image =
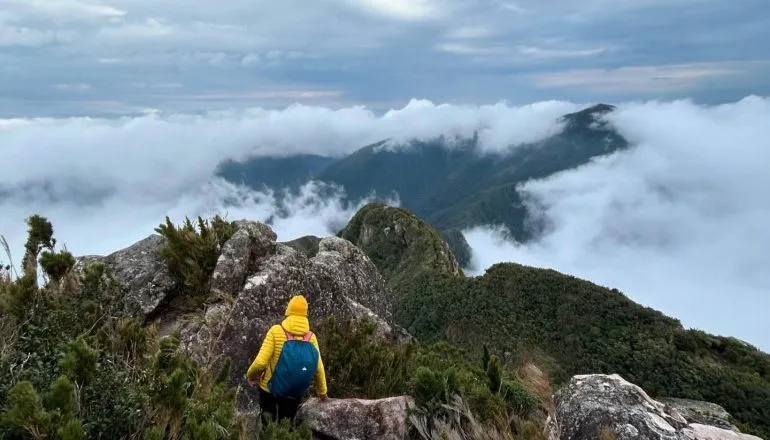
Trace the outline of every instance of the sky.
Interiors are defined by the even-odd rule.
[[[378,112],[405,106],[412,98],[455,104],[482,104],[504,100],[517,105],[553,99],[574,102],[688,98],[707,103],[731,102],[752,94],[770,94],[770,54],[765,47],[770,38],[770,13],[765,0],[551,0],[318,0],[314,1],[216,0],[0,0],[0,117],[139,114],[154,109],[190,113],[236,107],[282,108],[294,103],[335,108],[363,105]]]

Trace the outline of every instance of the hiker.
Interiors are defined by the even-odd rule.
[[[267,333],[257,356],[247,371],[247,379],[250,386],[259,385],[260,406],[263,412],[271,414],[273,420],[286,419],[293,421],[304,394],[308,390],[313,379],[315,379],[316,391],[321,401],[326,401],[327,387],[324,368],[316,336],[310,331],[307,317],[308,303],[302,295],[297,295],[290,300],[285,313],[286,317],[281,324],[272,326]]]

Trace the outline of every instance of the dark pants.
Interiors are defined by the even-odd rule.
[[[293,399],[276,397],[270,393],[260,388],[259,391],[260,404],[263,414],[269,413],[273,421],[276,422],[282,419],[287,419],[292,423],[299,407],[300,401]]]

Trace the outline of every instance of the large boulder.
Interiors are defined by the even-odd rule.
[[[93,263],[100,263],[104,264],[110,275],[123,289],[125,302],[138,308],[138,313],[144,318],[155,314],[162,303],[175,289],[175,283],[169,272],[167,265],[161,256],[161,249],[167,240],[162,236],[155,233],[128,247],[105,256],[90,255],[77,258],[75,270],[80,272],[85,265]]]
[[[277,243],[275,233],[264,224],[253,222],[237,222],[238,229],[232,239],[226,243],[214,273],[213,284],[217,289],[236,293],[228,299],[211,305],[207,310],[184,320],[160,326],[173,330],[177,327],[180,331],[182,346],[199,361],[216,369],[223,358],[230,358],[232,362],[230,383],[243,385],[245,372],[258,352],[264,336],[270,327],[282,321],[287,303],[293,295],[302,294],[308,299],[310,326],[315,328],[330,316],[340,320],[358,320],[366,318],[377,325],[377,333],[381,338],[396,341],[405,341],[411,338],[406,331],[396,325],[392,319],[392,292],[370,259],[359,249],[348,241],[338,237],[328,237],[319,241],[317,253],[311,257],[285,244]],[[247,387],[239,394],[239,406],[244,412],[254,408],[258,399],[255,389]]]
[[[297,421],[308,425],[314,433],[314,437],[329,440],[361,440],[365,439],[390,440],[405,440],[408,430],[407,409],[414,406],[413,400],[406,396],[401,396],[376,400],[352,399],[328,399],[325,403],[313,398],[309,400],[298,410]]]
[[[628,382],[618,375],[577,375],[563,388],[555,394],[556,412],[556,420],[549,427],[548,439],[583,440],[602,438],[615,438],[619,440],[645,439],[654,440],[761,440],[756,437],[717,427],[688,422],[675,408],[652,399],[639,387]]]

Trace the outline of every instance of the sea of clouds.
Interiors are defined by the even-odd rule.
[[[147,236],[168,215],[175,223],[189,216],[222,214],[231,219],[244,218],[270,221],[282,242],[310,234],[323,236],[337,232],[364,202],[344,203],[341,189],[329,195],[313,182],[287,197],[240,187],[213,177],[217,165],[225,159],[310,153],[338,157],[379,140],[429,139],[441,135],[468,137],[476,131],[486,152],[501,152],[512,145],[536,141],[560,130],[556,118],[585,105],[553,101],[523,105],[453,106],[414,100],[403,108],[378,115],[360,106],[337,110],[296,105],[283,110],[254,109],[196,115],[152,113],[143,116],[112,119],[73,118],[0,120],[0,231],[8,240],[18,265],[26,232],[25,217],[38,212],[52,220],[58,241],[76,255],[110,253]],[[636,147],[545,180],[526,183],[520,189],[531,200],[533,213],[547,221],[548,231],[534,242],[524,245],[507,241],[505,232],[493,224],[465,231],[474,253],[472,272],[478,274],[495,262],[510,261],[551,268],[620,289],[634,300],[679,318],[686,326],[738,337],[770,351],[770,323],[765,316],[770,307],[770,179],[770,99],[749,97],[738,102],[716,106],[700,106],[688,101],[622,103],[608,119]]]

